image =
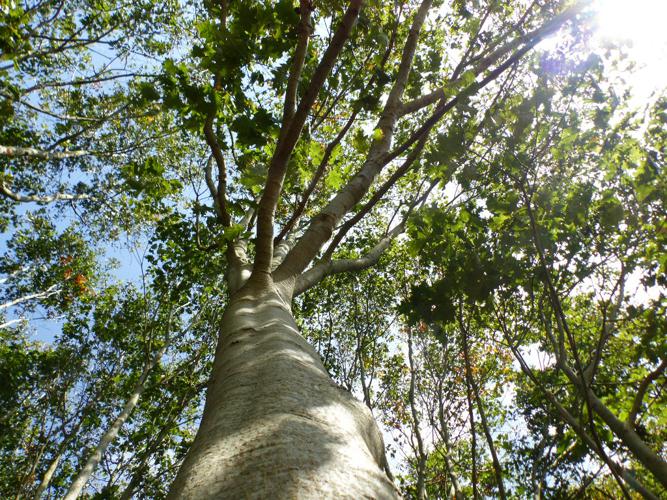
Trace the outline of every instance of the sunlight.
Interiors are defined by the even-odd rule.
[[[667,17],[667,3],[663,0],[637,0],[633,1],[623,0],[598,0],[598,6],[599,12],[597,16],[599,25],[598,30],[601,37],[610,39],[627,40],[637,45],[650,46],[656,48],[667,43],[667,37],[664,30],[664,21]]]
[[[667,31],[663,23],[667,17],[667,0],[597,0],[598,13],[597,18],[597,37],[600,44],[607,42],[620,43],[626,43],[628,56],[637,63],[637,70],[627,79],[633,88],[636,97],[647,97],[651,92],[667,86],[667,72],[664,68],[667,64]]]

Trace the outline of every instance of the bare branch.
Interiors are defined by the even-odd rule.
[[[0,180],[0,195],[10,199],[16,202],[23,203],[33,202],[40,203],[51,203],[57,201],[75,201],[89,199],[92,197],[87,194],[73,194],[59,193],[52,195],[46,195],[42,196],[36,195],[21,195],[10,190],[2,180]]]
[[[153,78],[158,75],[139,73],[130,73],[114,74],[106,76],[101,76],[102,72],[87,78],[68,81],[54,81],[37,84],[20,91],[22,96],[32,92],[46,88],[54,88],[70,86],[77,86],[91,84],[120,79],[138,77]]]
[[[356,259],[345,259],[324,261],[319,263],[298,277],[294,291],[294,296],[299,295],[317,284],[324,278],[330,275],[363,270],[375,265],[379,260],[384,252],[388,249],[394,239],[405,230],[405,224],[401,223],[392,230],[383,238],[364,256]]]
[[[203,129],[206,141],[210,148],[218,170],[218,184],[216,188],[213,184],[210,163],[207,165],[206,174],[206,181],[212,196],[214,197],[216,209],[221,222],[226,227],[231,226],[231,219],[227,210],[226,201],[226,169],[224,157],[220,146],[213,130],[213,123],[215,116],[215,111],[208,114]]]
[[[7,302],[0,305],[0,311],[20,304],[26,302],[37,299],[41,299],[49,297],[60,293],[62,289],[58,289],[56,285],[53,285],[44,291],[27,295]]]
[[[0,155],[11,157],[29,157],[47,160],[58,160],[70,158],[94,155],[96,153],[86,150],[67,151],[57,152],[51,152],[28,147],[6,146],[0,145]]]
[[[17,318],[5,322],[1,324],[0,325],[0,329],[3,329],[8,327],[14,324],[23,322],[27,323],[27,320],[24,318]]]

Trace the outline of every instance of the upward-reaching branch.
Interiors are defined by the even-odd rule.
[[[364,195],[384,165],[380,160],[390,148],[401,99],[407,83],[416,50],[421,29],[431,6],[431,0],[423,0],[415,15],[401,55],[401,60],[395,82],[390,92],[377,126],[381,137],[374,141],[363,166],[354,178],[344,187],[335,196],[312,222],[304,235],[295,246],[282,264],[276,271],[278,277],[285,275],[295,275],[303,271],[312,260],[322,246],[330,237],[335,225]]]
[[[428,11],[431,2],[424,0],[415,16],[404,50],[395,85],[390,93],[382,115],[377,125],[381,138],[373,143],[364,164],[354,177],[349,181],[311,222],[303,237],[299,240],[283,263],[276,271],[277,278],[296,275],[303,271],[317,254],[325,242],[330,238],[336,224],[361,200],[384,167],[402,154],[418,141],[428,136],[436,124],[465,97],[473,95],[496,79],[516,63],[544,37],[575,16],[583,8],[581,2],[544,24],[542,28],[524,44],[518,43],[519,49],[479,81],[474,82],[459,92],[455,97],[439,106],[425,123],[410,135],[408,139],[390,153],[389,149],[393,135],[393,130],[400,113],[400,102],[416,47],[419,31]],[[505,55],[504,51],[496,52],[498,57]]]
[[[330,260],[334,252],[340,243],[350,230],[363,218],[364,218],[406,172],[414,166],[427,141],[423,140],[416,146],[404,162],[378,190],[373,195],[363,207],[341,227],[329,245],[322,258],[323,261]]]
[[[461,305],[458,319],[461,334],[465,368],[465,374],[475,400],[483,431],[492,457],[492,461],[500,498],[504,500],[508,497],[504,488],[502,467],[498,458],[493,440],[488,424],[477,384],[472,374],[472,363],[470,357],[470,351],[468,343],[468,329],[463,319],[463,310]]]
[[[334,139],[327,145],[323,156],[313,177],[304,191],[301,196],[301,200],[294,212],[274,241],[274,245],[278,244],[292,229],[302,216],[313,192],[326,171],[330,159],[335,149],[341,142],[352,126],[361,110],[360,106],[356,105],[346,123]],[[396,24],[393,29],[389,44],[386,48],[379,66],[380,68],[384,68],[393,48],[396,36],[396,32],[398,27],[398,18]],[[376,72],[371,77],[365,87],[364,92],[371,88],[376,82],[378,73]],[[328,110],[317,121],[321,123],[327,115]],[[333,103],[329,108],[333,110]],[[315,124],[315,128],[319,125]]]
[[[257,223],[256,255],[253,273],[270,273],[273,249],[273,229],[274,215],[286,172],[289,159],[299,138],[304,124],[317,96],[340,53],[345,42],[348,38],[357,19],[364,0],[352,0],[319,64],[316,69],[307,89],[292,118],[286,124],[286,130],[281,134],[281,138],[272,158],[269,167],[263,195],[258,206]]]
[[[517,49],[523,45],[533,46],[556,31],[567,21],[575,17],[585,6],[585,2],[579,2],[553,18],[539,27],[502,45],[475,63],[471,69],[476,75],[480,75],[512,51]],[[417,111],[446,97],[445,87],[440,87],[433,91],[402,104],[399,113],[403,116]],[[460,64],[456,69],[448,85],[453,86],[460,81],[459,75],[465,63],[465,55]]]
[[[290,123],[296,112],[297,90],[305,60],[311,31],[311,20],[312,4],[310,0],[300,0],[300,5],[299,9],[300,17],[300,21],[297,29],[298,33],[298,39],[286,88],[280,138],[286,133]]]

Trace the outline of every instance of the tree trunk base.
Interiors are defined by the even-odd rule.
[[[335,385],[324,368],[317,353],[300,335],[288,305],[274,292],[263,292],[259,298],[246,296],[234,299],[225,314],[202,422],[196,437],[172,487],[169,498],[289,499],[355,498],[391,499],[401,497],[385,472],[386,463],[382,437],[368,408],[349,393]]]

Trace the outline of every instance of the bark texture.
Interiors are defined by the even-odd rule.
[[[341,498],[369,498],[386,499],[399,498],[399,494],[385,472],[386,464],[382,437],[368,408],[331,380],[317,353],[301,336],[291,313],[292,281],[287,285],[244,286],[231,300],[222,320],[221,332],[203,416],[197,435],[173,484],[168,498],[207,499],[293,498],[304,499]]]

